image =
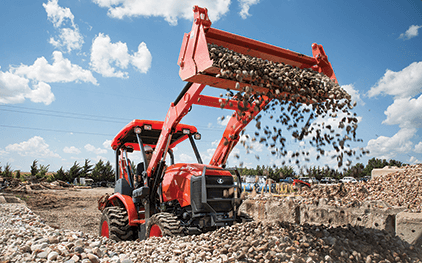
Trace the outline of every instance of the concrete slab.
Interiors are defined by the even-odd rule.
[[[396,167],[396,166],[387,166],[383,168],[376,168],[371,171],[371,179],[379,176],[386,175],[392,173],[399,172],[403,172],[404,170],[404,169]]]
[[[385,206],[383,202],[370,201],[362,203],[359,207],[342,207],[329,205],[321,199],[317,204],[307,204],[294,202],[293,200],[285,200],[269,199],[267,200],[247,200],[240,206],[240,211],[247,213],[256,220],[278,220],[300,224],[313,224],[317,225],[321,224],[334,227],[347,225],[358,226],[386,231],[391,234],[399,236],[403,240],[413,245],[422,246],[422,213],[411,213],[403,212],[405,208]]]

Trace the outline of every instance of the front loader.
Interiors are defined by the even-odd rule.
[[[247,215],[239,213],[241,186],[240,175],[233,176],[225,166],[230,153],[239,141],[241,132],[258,113],[265,108],[273,98],[283,96],[288,100],[292,96],[303,97],[304,102],[309,103],[309,98],[291,88],[285,83],[270,82],[258,76],[261,71],[242,67],[226,60],[224,52],[230,52],[237,59],[242,54],[264,65],[269,61],[276,65],[287,65],[291,68],[322,73],[336,83],[334,72],[321,45],[312,44],[313,57],[311,57],[254,40],[212,28],[207,9],[194,6],[194,20],[191,32],[184,36],[178,62],[180,67],[179,76],[187,83],[175,101],[171,104],[164,121],[134,120],[124,127],[113,140],[111,145],[116,154],[115,191],[113,195],[102,197],[99,201],[99,208],[103,213],[100,225],[99,234],[115,240],[124,240],[143,239],[154,236],[171,236],[203,233],[224,226],[250,220]],[[191,109],[193,105],[199,105],[232,110],[233,112],[217,148],[209,163],[204,165],[194,139],[199,139],[200,135],[194,126],[181,124],[181,120]],[[200,94],[208,86],[238,92],[246,92],[250,95],[258,94],[262,100],[246,101],[235,96],[225,99]],[[197,163],[176,163],[172,148],[186,140],[190,142]],[[130,156],[138,152],[143,160],[142,179],[137,181]],[[145,149],[146,145],[151,146],[154,150],[151,159],[147,165]],[[228,65],[240,70],[227,73]],[[318,93],[322,99],[330,95]],[[261,72],[266,72],[264,67]]]

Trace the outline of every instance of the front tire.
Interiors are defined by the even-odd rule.
[[[180,222],[177,217],[170,213],[162,212],[163,213],[158,213],[151,216],[147,223],[146,230],[146,238],[153,237],[175,236],[179,236],[183,235],[183,231],[181,225],[180,227]]]
[[[128,225],[128,216],[127,212],[124,208],[112,206],[104,209],[101,219],[99,229],[99,236],[104,236],[115,241],[119,241],[134,240],[134,232],[132,227]]]

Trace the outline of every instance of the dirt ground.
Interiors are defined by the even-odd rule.
[[[14,193],[14,195],[24,201],[31,210],[42,218],[46,224],[55,228],[75,230],[96,235],[98,235],[101,213],[98,209],[98,205],[97,200],[106,193],[112,194],[114,192],[114,188],[95,188],[91,189],[77,189],[55,190],[47,190],[33,191],[26,193],[21,192],[17,193]]]

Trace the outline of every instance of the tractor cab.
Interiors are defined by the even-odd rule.
[[[124,195],[132,196],[132,192],[137,188],[135,176],[137,172],[137,164],[144,165],[142,177],[146,177],[146,172],[148,167],[145,149],[147,145],[155,149],[161,133],[164,121],[141,120],[135,119],[128,124],[116,135],[111,144],[112,148],[115,152],[116,167],[115,178],[115,192]],[[198,163],[202,163],[200,155],[195,143],[194,139],[200,140],[201,136],[197,131],[196,127],[190,125],[178,124],[172,133],[167,150],[164,155],[168,154],[168,158],[162,158],[168,161],[170,166],[175,163],[174,155],[172,149],[177,145],[189,138],[189,140]],[[146,182],[146,178],[143,178],[142,182]],[[162,163],[165,167],[168,164]],[[154,151],[153,155],[158,154]]]

